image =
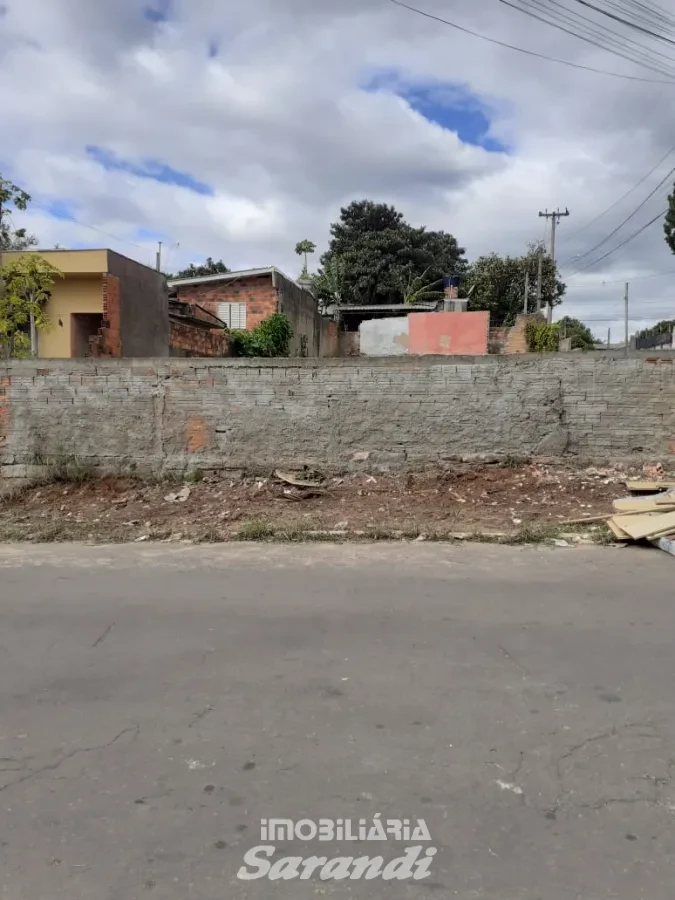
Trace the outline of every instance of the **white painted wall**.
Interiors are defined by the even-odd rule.
[[[360,339],[360,355],[365,356],[385,356],[406,355],[408,352],[409,336],[407,316],[384,319],[376,319],[364,321],[359,327]]]

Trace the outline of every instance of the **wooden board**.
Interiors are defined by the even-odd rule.
[[[666,512],[670,509],[675,510],[675,496],[667,494],[662,495],[655,495],[643,497],[631,497],[618,499],[612,502],[613,508],[616,513],[621,513],[628,514],[648,512]]]
[[[675,481],[664,481],[660,482],[654,481],[626,481],[626,488],[633,493],[645,493],[662,491],[675,488]]]
[[[627,541],[631,540],[630,536],[616,525],[614,523],[613,519],[609,519],[606,524],[612,532],[617,539],[621,541]]]
[[[675,512],[662,513],[664,514],[646,513],[639,515],[623,515],[615,516],[612,520],[617,527],[636,540],[649,537],[655,537],[675,531]]]

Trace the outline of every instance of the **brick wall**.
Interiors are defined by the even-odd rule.
[[[208,329],[171,319],[170,350],[170,356],[211,357],[230,357],[232,353],[232,338],[221,329]]]
[[[514,326],[509,331],[505,348],[505,353],[510,354],[523,354],[528,352],[526,336],[526,328],[528,323],[532,321],[544,324],[546,320],[544,316],[536,313],[531,315],[519,315],[516,319]]]
[[[120,296],[120,278],[110,274],[104,274],[103,279],[102,293],[103,299],[103,325],[101,331],[101,339],[98,344],[97,353],[104,357],[118,358],[122,356]]]
[[[271,275],[243,278],[239,281],[211,283],[181,286],[177,288],[178,299],[183,302],[198,304],[214,315],[218,315],[218,302],[246,302],[247,306],[246,326],[249,331],[277,311],[278,302],[276,289],[273,287]]]
[[[564,449],[579,458],[675,461],[675,356],[618,358],[602,354],[457,358],[446,360],[404,357],[381,360],[158,360],[46,361],[43,369],[28,359],[1,366],[0,461],[2,475],[23,475],[37,457],[71,453],[114,471],[121,467],[142,472],[183,471],[190,465],[205,468],[242,468],[261,471],[308,466],[337,471],[353,464],[372,469],[418,467],[468,455],[488,453],[551,455]]]

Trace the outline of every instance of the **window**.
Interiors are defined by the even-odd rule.
[[[229,328],[244,330],[246,329],[246,302],[220,302],[217,308],[217,315]]]

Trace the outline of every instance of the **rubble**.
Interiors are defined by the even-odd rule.
[[[336,474],[329,477],[305,470],[298,472],[257,473],[253,476],[233,478],[231,474],[206,472],[200,481],[168,491],[167,483],[146,483],[126,477],[108,477],[76,485],[46,484],[11,492],[0,504],[0,540],[23,540],[49,533],[49,539],[75,540],[82,539],[133,541],[146,535],[151,540],[166,540],[179,535],[185,540],[230,540],[247,523],[266,523],[280,533],[367,533],[435,536],[513,534],[522,530],[560,529],[563,525],[596,523],[610,517],[611,502],[626,495],[625,481],[642,476],[641,468],[600,467],[587,469],[538,461],[533,465],[504,460],[500,465],[453,461],[417,472]],[[553,536],[570,541],[566,533]]]

